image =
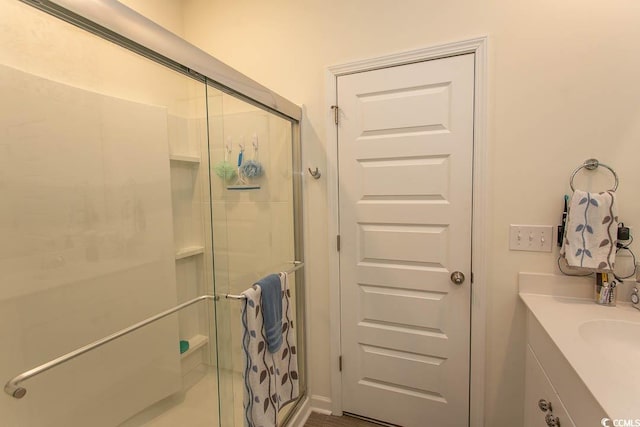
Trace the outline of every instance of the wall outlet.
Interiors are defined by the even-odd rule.
[[[510,227],[510,250],[545,252],[551,252],[553,243],[555,242],[553,238],[553,226],[541,225],[512,225]]]

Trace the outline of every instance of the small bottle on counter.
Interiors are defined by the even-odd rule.
[[[598,304],[608,306],[615,306],[617,297],[617,282],[613,274],[605,273],[596,273],[596,279],[594,300]]]

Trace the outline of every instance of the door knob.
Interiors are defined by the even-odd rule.
[[[452,273],[450,277],[452,282],[457,285],[461,285],[465,280],[465,277],[463,273],[459,271],[456,271]]]
[[[546,423],[548,427],[560,427],[560,422],[559,418],[550,413],[548,413],[545,418]]]
[[[551,402],[547,401],[544,399],[540,399],[538,402],[538,406],[541,411],[544,412],[548,412],[546,411],[552,412],[552,406]]]

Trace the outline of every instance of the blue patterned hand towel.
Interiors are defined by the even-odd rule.
[[[276,274],[271,274],[259,280],[256,284],[261,288],[262,308],[262,313],[264,320],[264,328],[266,336],[268,350],[272,353],[277,352],[282,344],[282,290],[280,276]]]
[[[579,190],[575,190],[570,202],[567,224],[561,254],[565,259],[570,267],[599,272],[610,272],[614,269],[617,237],[618,218],[614,192],[610,191],[598,193],[591,193]]]

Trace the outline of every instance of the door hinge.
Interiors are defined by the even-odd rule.
[[[339,371],[342,372],[342,356],[339,356]]]
[[[336,247],[337,251],[340,251],[341,245],[340,235],[337,235],[336,238]]]
[[[337,126],[339,123],[339,107],[336,105],[332,105],[331,108],[333,110],[334,114],[334,121]]]
[[[474,275],[472,271],[470,275],[471,277],[470,276],[471,282],[472,285],[474,282]]]

